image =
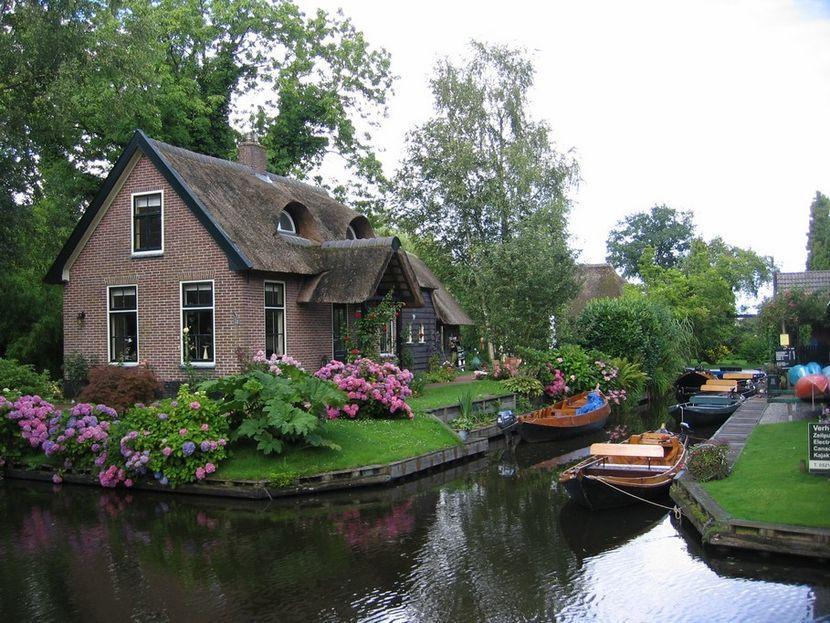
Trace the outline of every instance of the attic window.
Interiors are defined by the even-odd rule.
[[[294,220],[290,214],[286,210],[282,210],[284,211],[280,214],[277,226],[277,230],[282,233],[297,234],[296,226]]]
[[[358,237],[352,225],[347,226],[346,238],[349,240],[353,240],[358,239]]]
[[[132,195],[132,236],[133,242],[132,251],[133,255],[158,255],[163,253],[163,193],[159,191],[145,193],[136,193]]]

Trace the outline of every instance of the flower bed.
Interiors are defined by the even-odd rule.
[[[333,381],[337,387],[346,392],[350,402],[342,407],[331,406],[327,408],[328,419],[337,419],[343,414],[350,418],[356,418],[359,414],[365,417],[406,417],[412,420],[413,412],[405,400],[412,394],[409,384],[414,376],[407,370],[403,370],[391,363],[378,364],[367,358],[359,358],[350,364],[337,361],[332,361],[314,374],[319,378]]]

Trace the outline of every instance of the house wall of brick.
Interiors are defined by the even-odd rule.
[[[63,322],[65,354],[82,353],[90,362],[105,363],[108,359],[107,287],[121,285],[137,285],[138,325],[138,359],[148,363],[164,381],[179,381],[185,378],[181,363],[181,334],[180,281],[214,280],[215,367],[204,371],[211,376],[239,371],[238,349],[248,356],[264,346],[264,276],[232,271],[225,254],[151,162],[142,155],[69,270],[69,281],[64,286]],[[307,369],[315,370],[322,360],[331,357],[331,305],[298,305],[296,301],[301,282],[298,277],[275,278],[286,283],[287,352],[300,360]],[[131,193],[164,191],[164,255],[135,258],[131,256]]]

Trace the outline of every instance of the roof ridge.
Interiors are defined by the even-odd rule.
[[[197,152],[159,140],[147,137],[147,140],[156,146],[161,146],[166,149],[183,156],[192,158],[202,162],[211,163],[235,169],[243,173],[249,174],[262,179],[263,173],[249,166],[242,163]],[[331,199],[333,199],[326,190],[318,186],[315,186],[299,180],[275,174],[266,170],[264,175],[272,179],[277,181],[302,187]]]

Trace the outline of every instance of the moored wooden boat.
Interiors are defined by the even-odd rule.
[[[523,440],[531,443],[563,439],[602,428],[606,423],[611,410],[608,401],[600,391],[594,390],[576,395],[518,418],[519,434]],[[589,394],[595,395],[589,399]]]
[[[559,481],[575,502],[593,510],[622,506],[645,500],[651,501],[664,497],[674,478],[683,468],[686,452],[685,445],[676,434],[660,431],[655,431],[632,436],[622,444],[592,444],[590,457],[560,474]]]
[[[688,400],[690,396],[700,392],[700,387],[717,377],[707,371],[699,369],[687,369],[675,382],[677,400],[684,401]]]
[[[684,422],[695,428],[706,428],[718,426],[724,422],[740,407],[744,400],[742,395],[731,393],[723,393],[719,394],[699,394],[692,396],[688,402],[669,407],[669,413],[679,422]]]

